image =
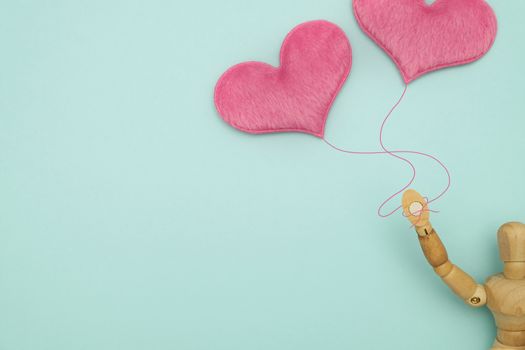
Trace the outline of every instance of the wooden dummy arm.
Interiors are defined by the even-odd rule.
[[[468,304],[473,307],[480,307],[486,305],[486,292],[483,285],[477,284],[473,278],[458,267],[449,261],[447,252],[439,236],[433,228],[429,220],[429,213],[426,202],[416,191],[408,190],[403,196],[403,207],[405,216],[410,220],[415,227],[422,250],[427,260],[434,270],[448,286],[451,290]],[[421,206],[412,204],[420,202]],[[420,207],[420,210],[413,210]]]
[[[453,264],[449,261],[447,252],[436,231],[432,229],[427,235],[423,236],[418,234],[418,238],[425,257],[434,270],[455,294],[465,301],[469,305],[475,307],[480,307],[486,305],[486,292],[483,285],[477,284],[473,278],[457,266]]]

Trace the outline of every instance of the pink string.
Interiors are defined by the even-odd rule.
[[[323,139],[324,142],[337,151],[349,154],[362,155],[370,155],[387,154],[403,161],[409,165],[412,171],[412,175],[410,181],[402,188],[384,200],[377,210],[378,216],[385,218],[390,216],[403,207],[400,205],[390,212],[386,214],[382,214],[382,209],[397,196],[402,193],[412,185],[416,177],[417,173],[416,169],[412,162],[406,158],[396,155],[399,154],[416,154],[433,160],[439,164],[447,174],[447,184],[444,190],[437,196],[431,200],[427,201],[427,205],[439,199],[449,190],[451,183],[451,178],[449,170],[442,161],[431,155],[423,152],[408,150],[388,150],[383,143],[383,134],[386,123],[394,111],[402,101],[408,89],[408,85],[406,84],[402,94],[398,100],[390,110],[383,121],[380,128],[379,137],[380,145],[383,151],[353,151],[340,148],[334,145],[324,138]]]

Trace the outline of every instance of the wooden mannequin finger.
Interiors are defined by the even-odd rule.
[[[402,205],[404,216],[406,216],[411,223],[416,228],[416,232],[421,236],[427,235],[431,232],[432,228],[429,220],[430,212],[428,208],[427,202],[423,196],[421,196],[416,190],[410,189],[405,191],[402,198]]]

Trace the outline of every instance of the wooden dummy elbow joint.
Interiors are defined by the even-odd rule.
[[[480,307],[485,305],[487,301],[487,297],[485,289],[482,285],[477,284],[473,278],[458,267],[449,261],[447,252],[437,233],[432,228],[429,233],[423,236],[418,234],[419,242],[427,260],[434,269],[435,273],[439,276],[451,290],[468,304],[473,307]]]

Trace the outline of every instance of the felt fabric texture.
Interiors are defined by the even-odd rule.
[[[282,45],[280,55],[280,67],[276,68],[268,64],[259,62],[246,62],[233,66],[222,75],[216,84],[214,100],[217,110],[224,120],[237,129],[254,134],[280,132],[303,132],[322,138],[327,117],[332,104],[350,72],[352,61],[352,53],[351,46],[344,32],[336,25],[326,21],[319,20],[304,23],[294,28],[287,36]]]
[[[390,55],[400,70],[405,83],[409,83],[423,74],[442,68],[469,63],[481,58],[490,48],[495,40],[497,29],[496,17],[491,7],[483,0],[437,0],[428,6],[424,0],[353,0],[353,5],[355,16],[362,30]]]

